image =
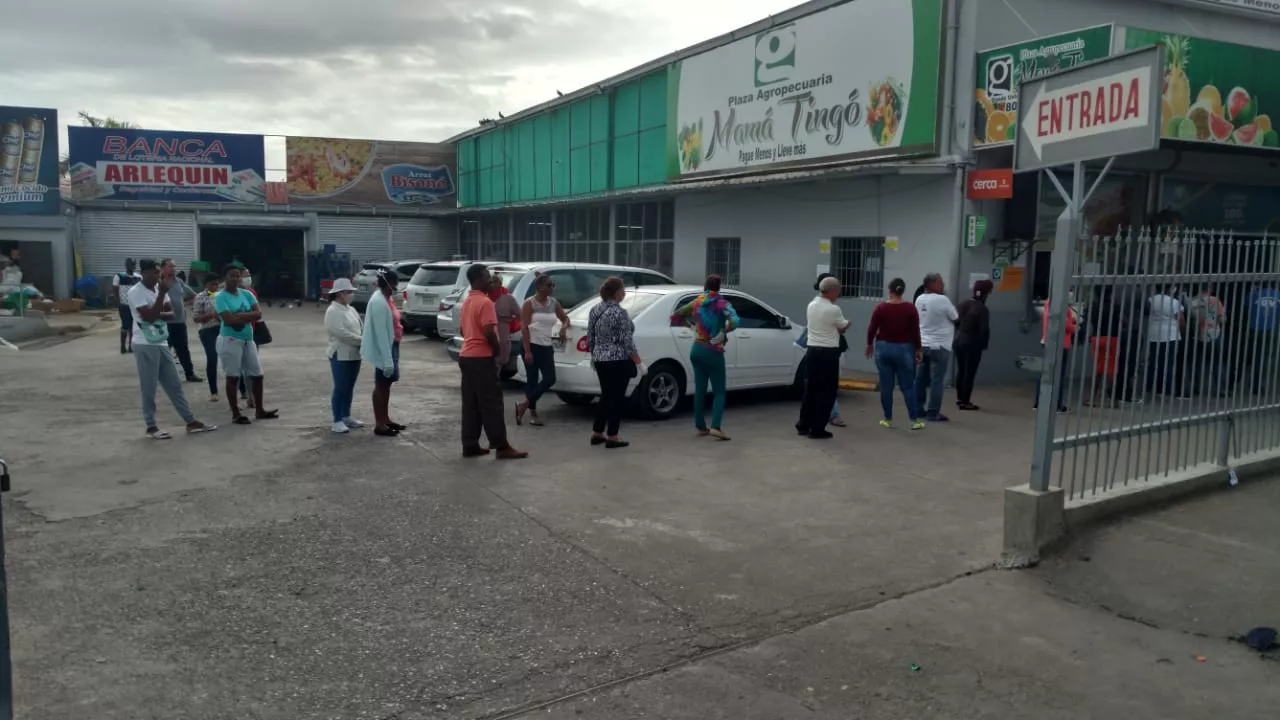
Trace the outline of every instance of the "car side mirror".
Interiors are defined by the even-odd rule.
[[[783,316],[779,316],[778,320],[779,324],[779,328],[783,330],[790,330],[792,326],[790,321],[787,317]]]

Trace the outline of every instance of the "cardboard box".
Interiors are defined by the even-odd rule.
[[[82,298],[57,300],[53,304],[53,311],[60,313],[78,313],[83,310],[85,302]]]

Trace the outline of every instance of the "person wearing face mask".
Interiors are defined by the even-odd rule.
[[[983,353],[989,347],[990,333],[990,315],[986,302],[994,287],[991,280],[981,280],[974,284],[972,296],[961,303],[957,309],[958,318],[953,350],[957,365],[956,391],[958,409],[964,411],[976,411],[981,409],[971,401],[976,375]]]
[[[363,326],[359,314],[350,304],[356,288],[348,278],[337,278],[329,294],[331,301],[326,311],[324,322],[329,340],[327,351],[333,382],[333,389],[331,397],[332,423],[332,433],[345,434],[351,429],[363,427],[364,423],[351,417],[354,390],[361,368],[361,348],[363,337]]]

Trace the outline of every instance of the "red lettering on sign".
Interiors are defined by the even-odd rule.
[[[123,180],[119,166],[112,164],[106,166],[104,174],[104,182],[109,183],[114,183],[123,182]]]
[[[1106,95],[1104,87],[1097,88],[1093,103],[1094,111],[1092,122],[1095,125],[1105,124],[1107,120],[1106,111]]]
[[[1085,128],[1090,127],[1093,121],[1093,117],[1091,112],[1093,100],[1092,94],[1088,92],[1083,92],[1080,97],[1080,127]]]
[[[1125,105],[1124,118],[1127,119],[1140,117],[1140,86],[1139,79],[1135,77],[1130,84],[1127,100]]]
[[[1051,101],[1050,108],[1050,134],[1057,134],[1062,132],[1062,117],[1063,101],[1061,98]]]
[[[121,136],[108,136],[104,138],[103,147],[103,153],[108,155],[121,153],[126,149],[125,139]]]
[[[1040,136],[1048,135],[1046,126],[1049,121],[1049,116],[1047,112],[1048,108],[1048,103],[1043,101],[1038,104],[1038,117],[1037,134]]]
[[[123,182],[135,183],[139,181],[139,170],[138,166],[132,165],[127,165],[122,167],[123,177]]]

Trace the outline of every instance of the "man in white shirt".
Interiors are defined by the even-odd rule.
[[[799,420],[796,424],[797,432],[812,439],[830,439],[833,434],[826,430],[838,392],[842,335],[850,326],[836,302],[842,293],[839,280],[831,275],[819,280],[816,288],[820,293],[807,307],[807,321],[806,382]]]
[[[1183,397],[1183,374],[1178,362],[1185,325],[1185,309],[1181,300],[1174,296],[1175,288],[1158,289],[1148,301],[1147,337],[1149,345],[1147,369],[1147,389],[1149,393],[1162,394],[1171,390],[1176,397]]]
[[[922,359],[917,367],[916,384],[917,406],[921,409],[927,409],[926,419],[933,422],[945,422],[950,419],[941,414],[942,398],[951,355],[958,313],[951,301],[945,294],[944,282],[940,273],[930,273],[924,277],[924,292],[916,299],[915,303],[920,320]]]
[[[111,294],[117,305],[121,324],[120,339],[120,354],[125,354],[132,351],[130,344],[133,328],[133,317],[127,301],[127,294],[130,288],[140,282],[142,278],[136,271],[135,261],[128,257],[125,261],[125,273],[115,273],[113,277]]]
[[[125,298],[133,319],[132,346],[140,382],[141,400],[147,437],[158,440],[170,439],[171,435],[157,427],[155,399],[157,384],[164,389],[175,409],[187,424],[187,432],[192,434],[215,430],[216,426],[202,424],[195,418],[186,400],[168,343],[168,321],[173,315],[168,285],[161,281],[159,265],[153,260],[145,259],[140,262],[141,281],[130,287]]]

